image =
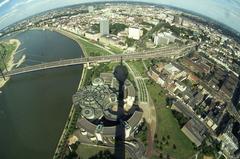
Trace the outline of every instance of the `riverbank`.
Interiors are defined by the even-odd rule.
[[[14,57],[16,53],[16,52],[21,44],[21,42],[17,39],[10,39],[9,42],[9,44],[13,44],[16,43],[16,47],[15,48],[10,54],[11,54],[9,60],[6,62],[7,70],[2,71],[4,72],[4,73],[8,71],[11,71],[15,65],[14,61]],[[4,86],[10,78],[11,77],[6,77],[5,81],[2,77],[0,80],[0,88]]]
[[[67,120],[63,131],[58,143],[54,154],[53,159],[56,159],[63,156],[65,151],[64,150],[66,149],[64,149],[66,145],[65,145],[68,139],[70,132],[71,125],[75,124],[76,121],[75,120],[77,114],[74,105],[72,105],[69,115]],[[85,57],[89,56],[88,55],[86,51],[86,50],[83,49],[82,44],[76,39],[79,37],[75,36],[74,36],[69,33],[67,33],[63,31],[57,30],[52,30],[59,33],[73,40],[78,43],[78,44],[82,50],[84,58]],[[87,69],[85,64],[84,63],[83,68],[79,83],[78,88],[79,89],[83,86],[86,76]]]
[[[43,71],[38,71],[11,76],[10,80],[1,88],[0,101],[1,101],[0,108],[1,114],[0,119],[2,127],[0,140],[4,146],[0,149],[1,158],[11,159],[15,158],[24,159],[28,158],[41,159],[52,159],[56,146],[63,131],[63,129],[68,118],[72,103],[72,96],[76,91],[81,77],[82,65],[51,69],[47,69]],[[22,42],[14,57],[14,64],[26,55],[24,63],[19,67],[33,66],[37,64],[52,61],[56,61],[60,59],[70,59],[79,57],[82,53],[77,43],[70,39],[55,32],[38,30],[31,31],[27,31],[8,38],[9,39],[18,39]],[[15,48],[16,44],[14,45],[9,53]],[[11,70],[15,71],[17,65]],[[14,133],[10,133],[14,130]],[[8,58],[10,58],[10,53]],[[36,125],[41,125],[40,127]]]
[[[82,44],[78,39],[78,38],[82,39],[81,37],[76,35],[76,34],[68,32],[68,31],[56,29],[49,29],[50,31],[54,31],[63,35],[69,38],[78,43],[78,44],[82,50],[83,54],[83,57],[87,57],[89,56],[87,52],[87,50],[85,50],[83,45]],[[80,87],[83,86],[86,76],[86,65],[84,64],[82,73],[78,88],[78,89],[82,88]]]

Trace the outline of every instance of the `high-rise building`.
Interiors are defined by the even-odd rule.
[[[94,7],[92,6],[88,6],[88,12],[90,13],[94,12]]]
[[[168,32],[164,32],[162,33],[158,33],[158,34],[154,36],[154,44],[157,45],[165,45],[171,43],[169,42],[174,42],[176,39],[177,38],[170,33]]]
[[[100,20],[100,34],[103,35],[109,35],[109,20],[105,18],[104,18]]]

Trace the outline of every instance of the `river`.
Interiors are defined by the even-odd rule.
[[[62,68],[52,69],[24,74],[11,77],[4,87],[0,88],[2,92],[0,95],[0,150],[0,159],[48,159],[52,158],[59,139],[61,135],[71,107],[72,101],[72,95],[76,92],[81,76],[82,66],[71,66]],[[72,40],[56,32],[35,30],[20,33],[8,38],[15,38],[20,40],[22,45],[19,48],[15,56],[15,61],[21,59],[24,55],[26,56],[25,61],[20,67],[28,65],[32,65],[48,61],[52,61],[62,59],[73,58],[82,56],[82,51],[78,44]]]

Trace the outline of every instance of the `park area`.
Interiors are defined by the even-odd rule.
[[[166,104],[167,92],[159,85],[152,81],[148,80],[146,83],[147,85],[148,91],[155,105],[157,117],[157,122],[156,133],[154,139],[154,152],[152,158],[170,158],[185,159],[189,158],[195,154],[194,146],[191,142],[182,132],[177,120],[173,115],[171,109],[166,106]]]
[[[113,155],[111,151],[109,151],[109,149],[103,147],[95,146],[90,146],[82,144],[80,145],[79,145],[76,151],[76,152],[81,158],[82,159],[88,159],[101,158],[105,158],[112,157],[112,155]]]
[[[109,55],[110,53],[102,48],[99,47],[95,45],[91,42],[88,42],[88,41],[81,38],[76,39],[80,42],[81,46],[81,47],[85,53],[89,56],[98,56],[105,55]]]
[[[0,69],[4,70],[5,68],[6,66],[7,68],[8,62],[10,59],[11,55],[16,48],[17,47],[17,43],[15,42],[0,42],[0,60],[1,58],[0,63]]]

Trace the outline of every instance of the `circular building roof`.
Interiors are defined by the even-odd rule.
[[[116,104],[117,104],[117,100],[111,100],[111,96],[113,96],[114,92],[107,86],[109,85],[100,85],[96,86],[92,85],[93,86],[87,86],[79,90],[78,91],[73,97],[73,101],[74,105],[80,107],[82,110],[81,115],[88,119],[99,119],[103,116],[107,116],[109,119],[110,114],[105,112],[109,110],[110,110],[113,105]],[[111,119],[114,120],[116,119]]]
[[[94,119],[95,115],[94,114],[94,110],[91,108],[87,107],[83,109],[82,110],[81,112],[82,116],[83,116],[88,119]]]
[[[104,81],[100,78],[97,78],[93,80],[92,83],[93,86],[99,86],[104,85]]]
[[[101,119],[105,120],[105,119],[112,122],[117,121],[118,115],[117,117],[118,105],[118,87],[116,90],[115,86],[110,87],[109,85],[103,83],[105,82],[100,78],[96,78],[92,83],[92,85],[86,86],[77,91],[73,96],[73,104],[77,107],[81,109],[81,116],[87,119],[95,121],[95,119]],[[126,99],[130,96],[135,98],[135,90],[131,82],[127,80],[126,81],[125,90],[126,90],[125,94],[127,95]],[[128,100],[125,100],[126,104],[128,103]]]

